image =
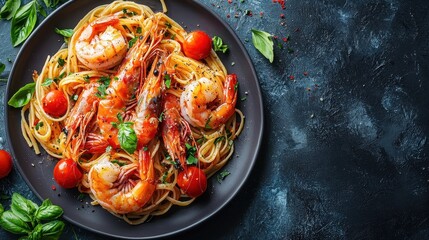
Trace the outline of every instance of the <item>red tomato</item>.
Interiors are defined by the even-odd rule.
[[[80,169],[76,162],[71,159],[61,159],[56,165],[54,169],[54,178],[55,180],[61,187],[66,188],[72,188],[77,186],[77,185],[81,180],[83,175],[82,174]]]
[[[179,187],[189,196],[194,198],[199,196],[204,193],[207,187],[207,179],[205,174],[202,170],[197,167],[193,166],[190,166],[185,170],[179,173],[177,181]]]
[[[46,94],[42,100],[42,103],[44,111],[49,115],[53,117],[60,117],[64,115],[66,113],[68,106],[67,98],[63,92],[59,90],[52,90]]]
[[[5,177],[9,174],[12,169],[12,158],[10,154],[5,150],[0,150],[0,178],[4,178]]]
[[[205,32],[201,31],[195,31],[193,32],[192,32],[187,35],[183,44],[183,50],[186,56],[197,60],[200,60],[207,57],[210,54],[212,46],[212,41],[211,39]]]

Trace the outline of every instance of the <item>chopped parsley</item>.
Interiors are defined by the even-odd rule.
[[[187,143],[185,143],[187,156],[187,164],[191,165],[192,164],[197,164],[198,160],[195,156],[195,155],[197,151],[196,147],[193,146]]]
[[[46,78],[45,81],[40,85],[44,86],[48,86],[51,85],[54,81],[54,80],[50,78]]]
[[[98,81],[100,84],[97,89],[99,91],[96,94],[97,97],[104,99],[107,95],[106,91],[109,85],[110,85],[110,81],[111,81],[110,77],[106,76],[102,76]]]
[[[57,61],[59,66],[62,67],[64,66],[65,62],[66,61],[62,58],[58,58],[58,60]]]
[[[132,38],[131,40],[129,40],[128,44],[128,48],[130,48],[135,44],[138,39],[138,37],[136,37]]]
[[[168,90],[171,86],[171,79],[169,74],[167,74],[164,76],[165,84],[165,85]]]
[[[230,172],[228,170],[224,170],[218,174],[217,176],[217,180],[219,183],[223,183],[222,182],[228,175],[230,175]]]
[[[42,121],[40,121],[36,124],[35,129],[38,130],[40,130],[38,129],[44,126],[42,125],[44,125]]]
[[[217,137],[214,142],[215,146],[218,142],[220,142],[226,139],[225,136],[219,136],[221,137]]]

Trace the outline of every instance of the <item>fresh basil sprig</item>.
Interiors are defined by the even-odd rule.
[[[19,89],[11,98],[8,102],[8,105],[13,107],[18,108],[25,106],[30,100],[35,90],[35,83],[29,83]]]
[[[226,53],[226,52],[228,49],[228,45],[224,44],[223,45],[223,40],[219,37],[218,36],[214,36],[212,39],[213,47],[214,51],[218,51],[221,52]]]
[[[273,45],[272,35],[264,31],[253,29],[251,30],[252,34],[252,40],[253,44],[257,50],[258,49],[272,64],[274,57]]]
[[[5,230],[15,234],[24,234],[28,235],[20,238],[21,239],[25,239],[42,240],[40,239],[54,240],[59,239],[65,226],[64,222],[57,220],[63,213],[62,208],[56,205],[53,205],[51,201],[47,199],[43,201],[40,207],[37,204],[30,200],[25,198],[18,193],[14,193],[12,196],[11,210],[4,211],[3,206],[0,205],[0,226]]]
[[[119,121],[119,124],[115,123],[112,123],[114,127],[118,127],[118,138],[121,148],[130,154],[133,154],[137,148],[137,136],[133,128],[132,127],[133,123],[131,122],[124,122],[121,115],[118,113],[117,117]]]
[[[21,0],[7,0],[3,6],[0,10],[0,18],[3,19],[9,20],[12,19],[12,18],[18,10],[21,5]]]

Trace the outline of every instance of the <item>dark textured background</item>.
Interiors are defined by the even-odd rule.
[[[251,56],[258,75],[264,102],[265,126],[264,143],[250,178],[234,200],[217,214],[202,224],[172,239],[429,239],[429,164],[428,160],[429,108],[429,0],[328,0],[286,0],[285,9],[269,0],[231,0],[205,0],[201,2],[213,10],[233,28]],[[276,36],[274,63],[270,63],[251,45],[251,28],[264,30]],[[10,22],[0,21],[0,62],[6,63],[8,72],[19,49],[11,47],[9,36]],[[40,203],[24,183],[15,168],[8,177],[0,180],[0,190],[6,194],[18,192]],[[63,239],[102,239],[106,238],[67,224]],[[1,113],[0,121],[4,121],[4,100],[5,84],[0,84]],[[4,126],[0,130],[0,147],[8,149]],[[15,237],[0,229],[0,239]],[[245,15],[248,9],[252,14]]]

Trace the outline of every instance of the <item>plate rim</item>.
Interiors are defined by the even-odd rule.
[[[260,119],[257,120],[260,124],[259,132],[257,134],[258,138],[256,142],[256,148],[253,152],[251,160],[248,169],[243,178],[229,196],[211,212],[203,217],[184,228],[168,232],[162,234],[144,237],[128,237],[104,232],[80,223],[66,215],[61,216],[70,223],[91,232],[99,234],[102,236],[114,237],[124,239],[152,239],[162,237],[173,236],[186,231],[199,225],[216,214],[232,201],[242,189],[244,184],[248,181],[249,176],[253,170],[260,153],[265,125],[262,94],[254,64],[245,46],[231,26],[215,12],[207,6],[200,2],[195,0],[186,0],[184,1],[177,1],[177,4],[184,5],[194,4],[208,12],[218,21],[222,24],[222,26],[232,37],[239,47],[245,58],[246,62],[250,62],[250,68],[251,74],[255,79],[255,86],[257,102],[259,103],[259,108],[255,110],[259,113]],[[26,48],[30,43],[32,38],[37,34],[37,32],[44,28],[45,23],[59,14],[66,9],[78,3],[74,0],[71,0],[64,3],[59,7],[53,11],[45,18],[41,21],[28,38],[22,45],[17,54],[11,69],[5,91],[4,98],[5,107],[4,108],[7,143],[11,152],[18,173],[22,178],[35,196],[42,201],[44,199],[35,188],[19,163],[16,157],[15,150],[12,145],[11,134],[9,130],[9,116],[11,108],[7,103],[9,98],[14,94],[10,92],[12,82],[11,77],[16,70],[18,60],[21,56]],[[140,4],[148,4],[135,1],[137,0],[131,0]],[[168,1],[166,1],[167,6],[168,8]],[[42,152],[46,151],[42,148]]]

